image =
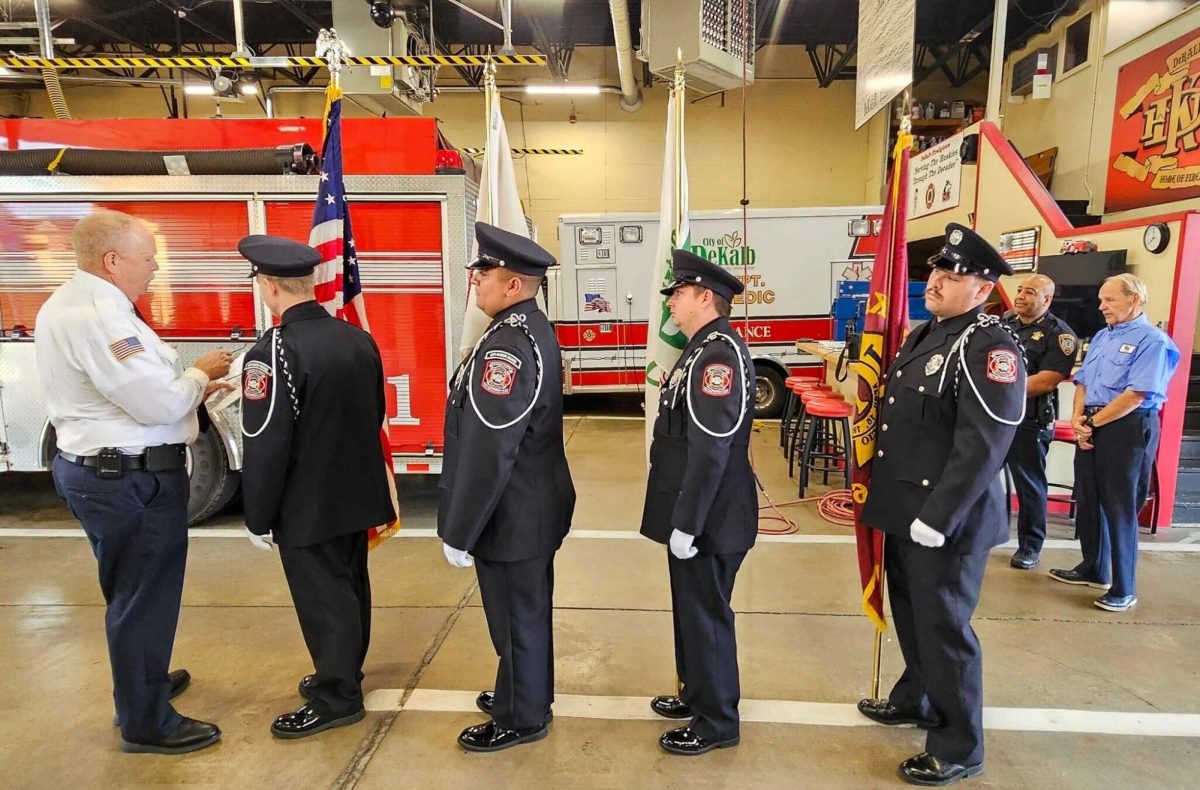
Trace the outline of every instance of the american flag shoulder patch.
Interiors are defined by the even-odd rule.
[[[126,338],[115,341],[109,344],[109,348],[118,361],[124,361],[132,356],[145,350],[144,346],[136,336]]]

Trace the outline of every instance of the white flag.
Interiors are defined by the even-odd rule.
[[[529,233],[519,196],[509,141],[501,112],[499,92],[491,85],[491,116],[488,124],[484,166],[479,187],[476,220],[491,224],[513,233],[529,238]],[[475,305],[475,289],[473,285],[468,288],[467,302],[459,348],[459,359],[466,357],[492,320]],[[471,261],[478,256],[478,243],[472,238]]]
[[[650,282],[651,289],[648,302],[650,323],[648,328],[645,406],[645,439],[647,456],[653,436],[653,425],[658,412],[659,397],[664,377],[670,374],[688,340],[672,321],[665,297],[658,292],[674,280],[672,250],[690,247],[690,232],[688,216],[688,186],[686,164],[681,133],[676,141],[676,103],[683,98],[672,91],[668,104],[664,161],[660,202],[660,218],[654,270]],[[676,192],[676,170],[677,166],[679,190]],[[678,121],[681,127],[683,119],[680,111]]]

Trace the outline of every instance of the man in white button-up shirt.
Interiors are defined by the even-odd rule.
[[[231,354],[212,350],[183,371],[176,354],[141,318],[133,302],[146,292],[157,268],[155,240],[145,225],[133,217],[113,211],[98,211],[79,221],[71,235],[79,270],[47,300],[36,318],[35,339],[38,367],[59,450],[52,467],[56,487],[86,531],[99,565],[99,580],[107,603],[106,626],[117,716],[126,751],[177,754],[207,747],[221,738],[217,726],[181,716],[168,702],[191,680],[186,670],[168,672],[186,565],[188,480],[184,453],[198,433],[197,407],[207,394],[232,387],[219,379],[228,372]]]

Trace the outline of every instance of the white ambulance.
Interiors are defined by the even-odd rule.
[[[816,359],[795,349],[797,339],[824,340],[834,336],[830,310],[837,281],[869,279],[882,207],[876,206],[749,210],[745,223],[741,210],[691,212],[690,250],[732,271],[746,283],[746,291],[733,305],[732,325],[747,340],[757,368],[756,417],[777,416],[783,404],[783,378],[818,363]],[[564,392],[637,392],[643,388],[650,288],[659,224],[658,213],[561,215],[558,230],[561,269],[551,277],[550,312],[564,353]]]

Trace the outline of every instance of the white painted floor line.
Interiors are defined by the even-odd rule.
[[[849,534],[790,534],[786,535],[760,535],[757,543],[774,543],[820,545],[854,545],[854,536]],[[86,537],[80,528],[0,528],[0,539],[11,538],[79,538]],[[635,530],[594,530],[576,529],[567,534],[569,538],[589,540],[646,540]],[[1190,536],[1182,540],[1170,543],[1142,542],[1138,548],[1143,552],[1161,552],[1200,553],[1200,536]],[[214,538],[246,538],[246,530],[239,528],[194,527],[189,529],[189,538],[199,539]],[[431,528],[403,528],[396,536],[404,538],[437,538],[436,530]],[[1078,541],[1063,539],[1048,539],[1042,549],[1079,549]],[[996,548],[997,551],[1017,549],[1015,538]]]
[[[1160,713],[1141,713],[1055,709],[986,707],[984,713],[984,725],[986,729],[1029,732],[1057,732],[1141,736],[1200,737],[1200,714]],[[798,701],[742,699],[740,706],[741,719],[745,722],[823,726],[880,726],[859,714],[854,704]],[[652,720],[671,724],[649,710],[649,697],[571,695],[559,694],[555,698],[554,711],[556,717],[614,720]],[[411,695],[403,710],[433,712],[478,712],[475,705],[476,691],[418,689]],[[404,689],[380,689],[368,693],[365,703],[369,711],[399,711]]]

